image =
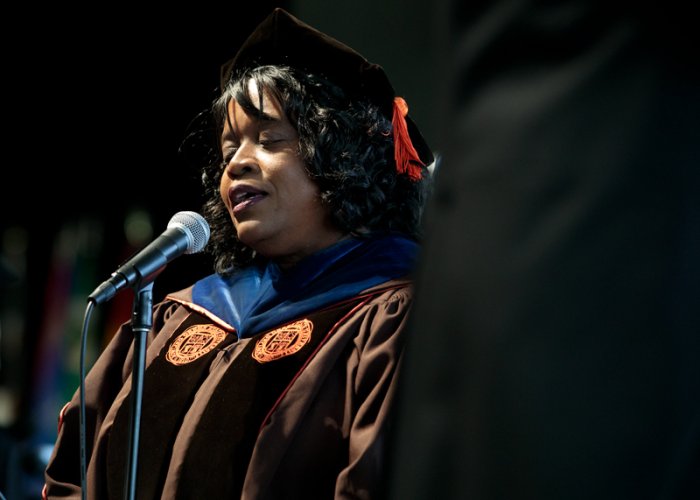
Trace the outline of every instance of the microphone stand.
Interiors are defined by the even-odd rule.
[[[143,381],[145,369],[145,359],[147,335],[152,325],[152,296],[153,282],[151,281],[145,286],[135,291],[131,323],[134,334],[134,346],[132,376],[130,434],[128,467],[126,476],[125,499],[134,500],[136,491],[136,480],[138,460],[138,447],[140,430],[141,410],[143,391]]]

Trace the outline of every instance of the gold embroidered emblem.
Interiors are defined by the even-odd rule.
[[[313,327],[313,323],[307,319],[303,319],[274,330],[265,334],[262,338],[257,341],[252,357],[258,362],[263,363],[275,360],[296,353],[310,340]]]
[[[174,365],[182,365],[192,362],[213,350],[217,345],[223,341],[227,334],[225,331],[213,325],[196,325],[187,329],[177,337],[170,346],[166,355],[166,360]]]

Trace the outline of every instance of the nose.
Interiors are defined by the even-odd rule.
[[[240,177],[256,170],[257,168],[257,161],[255,155],[255,146],[249,141],[243,141],[237,149],[234,154],[225,167],[225,171],[228,176],[232,178]]]

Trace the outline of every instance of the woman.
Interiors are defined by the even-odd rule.
[[[219,125],[221,161],[204,169],[203,181],[210,198],[204,210],[213,231],[208,249],[215,257],[216,273],[169,297],[155,307],[146,362],[137,477],[137,498],[376,498],[381,496],[386,462],[386,440],[412,292],[409,276],[414,265],[430,152],[380,67],[371,64],[353,50],[277,9],[257,28],[223,72],[222,92],[212,109]],[[124,325],[86,378],[88,454],[87,497],[98,499],[123,498],[129,429],[130,324]],[[78,395],[62,412],[57,443],[46,473],[45,498],[79,497]]]

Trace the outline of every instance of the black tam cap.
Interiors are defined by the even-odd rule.
[[[283,9],[277,7],[249,36],[233,59],[224,64],[221,69],[221,84],[222,90],[231,78],[246,69],[264,65],[284,65],[323,76],[346,91],[350,97],[367,98],[374,104],[392,121],[397,171],[416,179],[421,177],[422,168],[433,162],[433,154],[417,127],[408,115],[408,108],[404,100],[397,96],[382,67],[370,62],[352,48],[304,23]]]

